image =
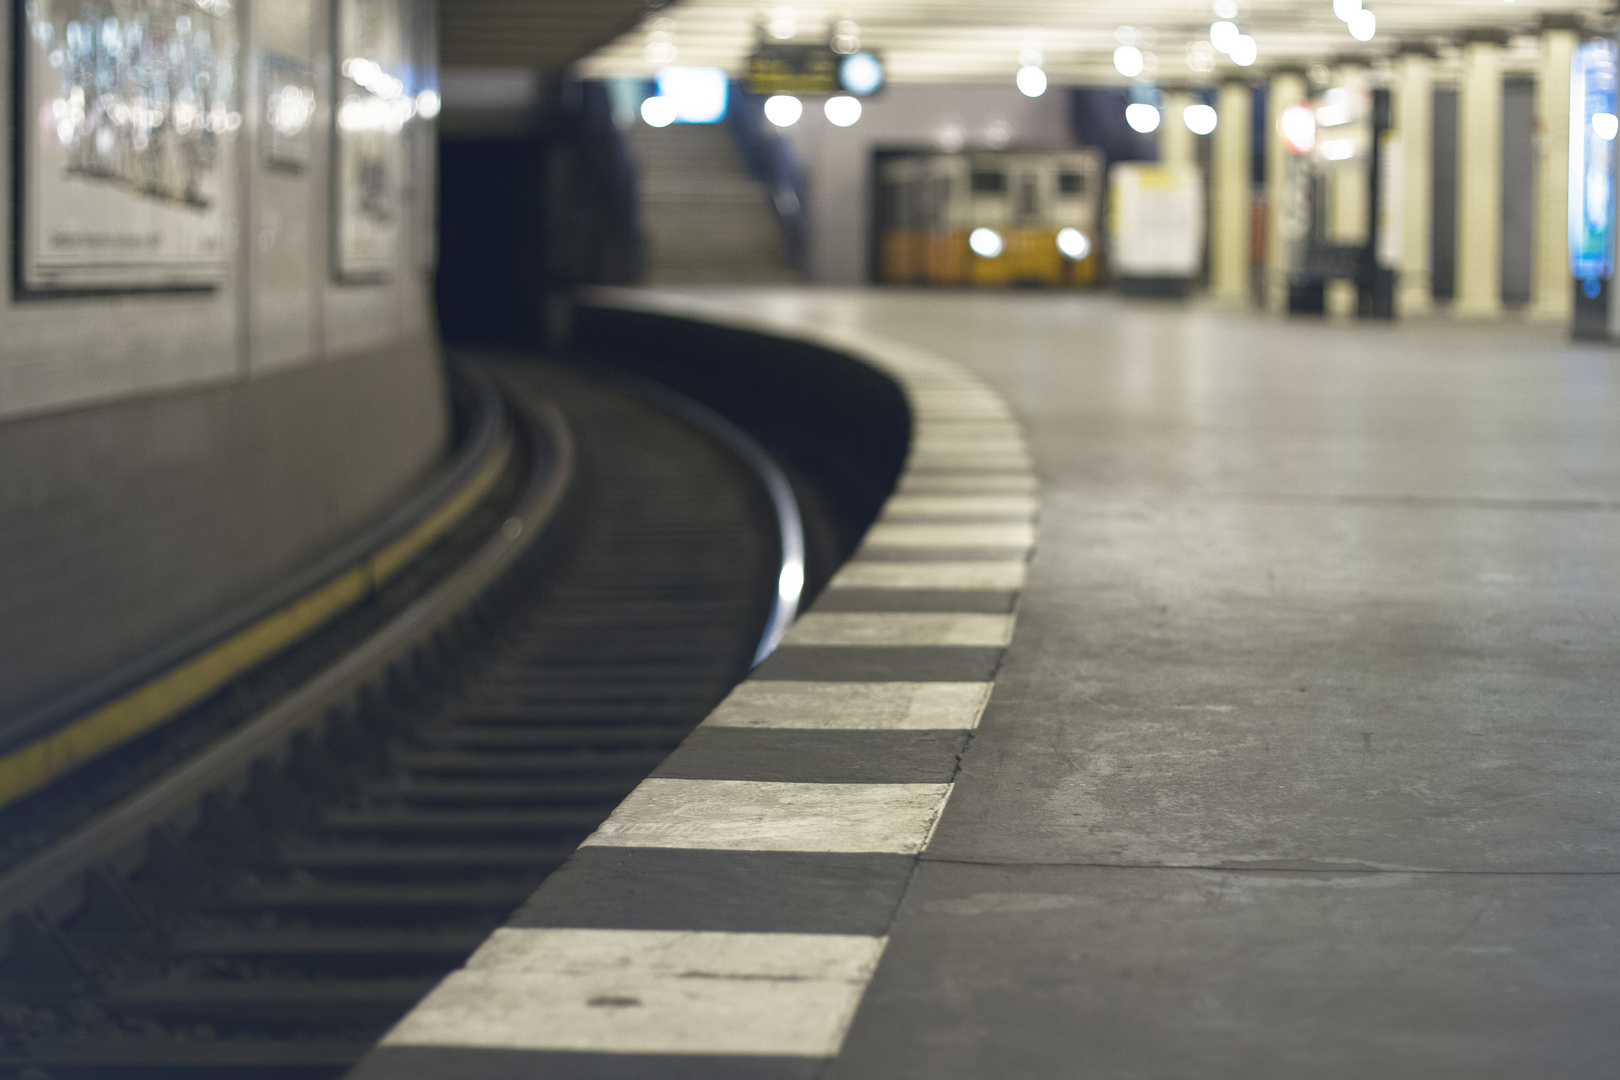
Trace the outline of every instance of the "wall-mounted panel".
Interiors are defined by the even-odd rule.
[[[230,164],[225,145],[242,121],[234,106],[239,50],[236,16],[227,0],[129,0],[111,9],[90,0],[33,0],[25,5],[25,36],[17,42],[22,92],[18,146],[20,152],[18,284],[30,291],[218,286],[225,278],[229,254]]]
[[[313,0],[255,0],[250,9],[247,119],[254,150],[249,157],[249,211],[244,235],[248,268],[249,367],[255,374],[320,356],[317,295],[310,282],[322,275],[324,257],[309,223],[325,190],[315,150],[320,133],[320,103],[316,83],[317,32],[324,38],[324,24],[317,23]]]

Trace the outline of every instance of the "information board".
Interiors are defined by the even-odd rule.
[[[21,290],[28,292],[212,287],[223,279],[227,265],[226,152],[242,122],[235,105],[238,38],[236,17],[228,0],[124,0],[115,7],[86,0],[30,0],[24,5],[25,31],[17,41],[20,97],[17,265]]]
[[[840,89],[838,74],[841,56],[825,45],[782,43],[761,44],[749,58],[746,81],[748,93],[767,95],[782,94],[829,95],[838,93]]]

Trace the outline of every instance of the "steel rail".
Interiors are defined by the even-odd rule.
[[[35,910],[55,922],[66,918],[83,903],[85,872],[104,864],[129,874],[145,860],[152,831],[165,825],[189,832],[197,823],[206,793],[222,788],[236,792],[246,788],[256,761],[284,761],[299,733],[319,730],[332,710],[387,676],[391,667],[465,611],[533,544],[556,512],[576,470],[573,435],[561,413],[547,404],[533,419],[540,430],[533,432],[534,472],[508,518],[476,554],[355,649],[240,728],[47,849],[0,877],[0,929],[8,952],[12,916]],[[503,415],[521,412],[501,406]]]

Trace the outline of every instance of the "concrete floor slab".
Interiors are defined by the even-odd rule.
[[[1559,329],[1513,323],[1286,321],[1192,304],[1129,302],[1103,296],[804,291],[711,294],[707,300],[809,327],[895,339],[966,364],[1006,398],[1021,421],[1040,481],[1039,538],[1006,660],[834,1077],[1354,1077],[1613,1077],[1620,1045],[1620,352],[1565,341]]]

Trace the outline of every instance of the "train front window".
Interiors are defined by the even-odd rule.
[[[1000,171],[990,170],[977,170],[972,173],[971,182],[971,187],[974,194],[1003,194],[1006,190],[1006,174]]]
[[[1079,172],[1065,171],[1059,173],[1058,182],[1059,194],[1067,196],[1085,196],[1085,175]]]

